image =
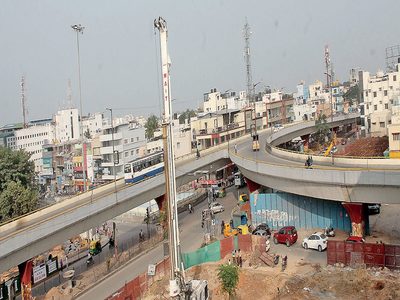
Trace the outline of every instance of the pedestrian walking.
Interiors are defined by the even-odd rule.
[[[69,266],[68,263],[68,256],[66,256],[66,266],[67,270]]]
[[[235,154],[237,154],[237,144],[234,145]]]
[[[63,268],[63,262],[61,258],[60,260],[60,269],[62,272]]]
[[[221,234],[225,233],[224,232],[224,226],[225,224],[223,220],[221,222]]]
[[[236,264],[236,257],[235,256],[236,252],[234,248],[232,251],[232,260],[233,264]]]
[[[200,153],[198,149],[197,150],[197,159],[200,158]]]

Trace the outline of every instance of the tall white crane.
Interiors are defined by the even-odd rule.
[[[166,193],[168,204],[169,244],[171,263],[170,286],[170,296],[172,297],[177,296],[180,292],[179,286],[177,282],[177,277],[180,272],[179,261],[179,248],[180,244],[178,222],[178,218],[176,194],[175,168],[173,143],[172,120],[171,91],[170,80],[170,70],[171,64],[168,51],[167,42],[168,34],[166,21],[160,17],[154,20],[154,26],[159,30],[160,34],[161,57],[162,67],[162,77],[163,99],[164,117],[163,122],[164,132],[166,135],[166,151],[167,156],[165,160],[165,170],[167,189]]]

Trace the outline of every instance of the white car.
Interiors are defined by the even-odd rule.
[[[214,214],[219,212],[223,212],[225,210],[223,205],[222,205],[217,202],[213,202],[212,204],[211,202],[211,206],[210,208]]]
[[[284,128],[284,126],[280,124],[276,124],[274,127],[274,132],[276,132]]]
[[[320,252],[326,249],[327,248],[328,238],[324,233],[318,232],[314,232],[309,236],[303,239],[302,243],[302,247],[305,249],[316,249]]]

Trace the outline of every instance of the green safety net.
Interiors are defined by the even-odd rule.
[[[222,260],[221,259],[220,241],[217,241],[207,246],[195,251],[187,253],[183,253],[182,255],[182,259],[184,264],[185,269],[187,269],[195,265],[207,262],[216,261]]]

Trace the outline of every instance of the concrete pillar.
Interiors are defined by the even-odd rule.
[[[163,210],[163,204],[165,200],[166,196],[165,198],[165,194],[163,195],[162,195],[156,198],[155,200],[160,211]]]
[[[245,177],[245,178],[249,191],[250,194],[259,189],[261,186],[260,184],[256,183]]]
[[[309,137],[310,135],[308,134],[306,135],[301,136],[301,139],[304,140],[304,151],[308,150],[309,144]]]
[[[365,215],[364,213],[363,204],[355,203],[342,203],[342,204],[348,212],[351,219],[352,227],[352,235],[354,236],[363,237],[364,239],[366,232],[365,226],[366,224]]]

